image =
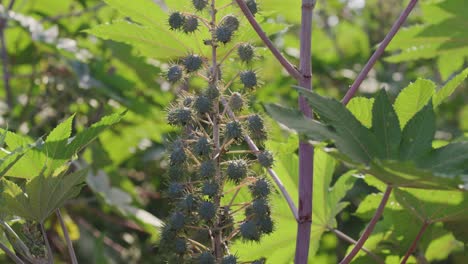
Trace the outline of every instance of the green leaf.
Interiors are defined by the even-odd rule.
[[[372,127],[372,110],[374,102],[374,98],[357,97],[353,97],[346,106],[348,109],[365,127],[370,128]]]
[[[154,1],[148,0],[104,0],[107,4],[116,9],[125,16],[129,17],[133,20],[144,25],[149,25],[157,27],[161,25],[160,22],[161,18],[166,18],[167,13],[162,10]]]
[[[373,105],[372,114],[372,129],[378,141],[382,143],[379,145],[383,148],[384,154],[384,159],[394,160],[398,158],[398,152],[399,146],[401,139],[401,132],[399,123],[398,118],[392,105],[389,100],[385,90],[383,89],[378,93]]]
[[[418,161],[418,166],[425,169],[434,171],[438,174],[444,175],[451,174],[468,174],[468,141],[462,141],[449,144],[440,148],[433,150],[424,157]]]
[[[434,95],[433,100],[434,107],[436,107],[439,105],[447,98],[452,94],[461,83],[465,81],[465,80],[468,76],[468,68],[467,68],[460,73],[454,77],[449,81]]]
[[[403,129],[409,120],[426,105],[435,92],[436,86],[432,81],[421,79],[419,79],[413,83],[412,83],[402,90],[399,94],[394,104],[394,108],[398,116],[400,123],[400,127]]]
[[[432,148],[432,141],[436,130],[435,123],[435,116],[432,104],[432,101],[427,105],[412,118],[404,129],[402,135],[402,139],[400,147],[400,160],[415,160],[429,152]]]

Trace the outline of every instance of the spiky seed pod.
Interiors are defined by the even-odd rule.
[[[180,254],[184,254],[187,250],[187,243],[185,239],[181,238],[177,238],[174,243],[174,248],[176,253]]]
[[[260,259],[259,259],[252,262],[251,264],[265,264],[266,263],[266,259],[264,258]]]
[[[184,190],[184,186],[182,184],[175,182],[171,182],[168,187],[167,192],[169,197],[172,198],[177,198],[183,195]]]
[[[202,58],[198,55],[194,54],[193,54],[186,56],[183,60],[183,64],[187,72],[191,73],[197,71],[202,68],[203,62]]]
[[[182,79],[183,75],[183,68],[179,65],[172,65],[168,70],[166,74],[166,79],[171,83],[175,83]]]
[[[258,85],[257,77],[255,72],[251,70],[246,70],[248,71],[242,71],[240,74],[240,79],[245,88],[253,88]]]
[[[237,257],[233,255],[229,255],[224,257],[223,258],[221,262],[221,264],[237,264]]]
[[[272,153],[269,151],[261,151],[257,156],[259,163],[264,167],[269,168],[273,165],[274,161],[274,159]]]
[[[197,259],[197,264],[214,264],[215,262],[215,258],[211,252],[210,252],[207,251],[200,254]]]
[[[205,94],[205,95],[210,101],[214,100],[218,98],[220,94],[219,88],[215,85],[211,85],[206,89]]]
[[[193,103],[194,99],[192,96],[189,96],[185,97],[182,103],[184,107],[191,107]]]
[[[260,231],[261,232],[264,234],[271,234],[274,230],[274,224],[270,216],[266,217],[260,218],[256,221],[256,223]]]
[[[202,162],[200,166],[199,173],[200,176],[205,179],[213,178],[216,172],[216,165],[215,161],[211,160],[207,160],[207,161]]]
[[[263,119],[257,114],[253,114],[255,115],[250,115],[247,119],[247,126],[250,133],[253,139],[258,140],[264,140],[268,137],[267,136],[265,129]]]
[[[212,148],[208,138],[207,138],[203,136],[198,139],[193,148],[193,151],[195,155],[203,157],[207,157],[211,154],[212,150]]]
[[[236,16],[232,15],[227,15],[222,19],[220,24],[228,29],[233,32],[237,30],[238,29],[240,24],[238,19]]]
[[[252,213],[259,218],[261,218],[266,217],[270,215],[270,207],[267,200],[262,198],[258,198],[260,199],[255,199],[252,203],[251,207],[252,209]]]
[[[212,181],[205,181],[202,187],[202,194],[209,196],[210,198],[215,196],[218,192],[219,191],[219,187],[217,183]]]
[[[167,117],[168,122],[170,125],[179,126],[184,126],[188,124],[192,121],[192,112],[190,108],[186,107],[178,107],[180,108],[175,108],[169,111]]]
[[[222,43],[225,44],[231,41],[233,35],[233,31],[229,28],[225,26],[221,25],[216,28],[215,35],[217,40]]]
[[[230,208],[227,206],[226,206],[222,208],[222,213],[220,214],[219,225],[224,227],[223,230],[224,230],[223,233],[230,233],[234,231],[234,219],[231,213],[230,212]]]
[[[197,17],[193,16],[188,16],[185,18],[182,28],[183,26],[183,31],[186,33],[191,33],[197,30],[199,24],[198,19]]]
[[[181,199],[178,203],[178,208],[179,208],[184,211],[188,211],[190,212],[195,210],[197,205],[197,201],[194,195],[192,194],[187,194],[186,196]]]
[[[185,18],[184,15],[179,12],[173,12],[169,17],[168,21],[171,30],[175,30],[179,29],[183,26],[185,22]]]
[[[244,99],[243,99],[241,94],[237,92],[234,92],[231,96],[229,101],[229,105],[232,110],[235,111],[239,111],[243,108],[244,104]]]
[[[245,43],[238,46],[237,51],[239,57],[241,61],[246,62],[251,62],[254,57],[254,48],[251,44],[247,43]]]
[[[173,166],[180,165],[187,161],[187,156],[185,152],[184,148],[180,147],[175,147],[177,148],[174,148],[170,156],[170,165]]]
[[[175,212],[171,215],[169,223],[174,230],[178,231],[184,227],[185,225],[185,215],[180,212]]]
[[[202,11],[208,4],[208,0],[192,0],[192,3],[195,9],[199,11]]]
[[[194,106],[195,110],[200,114],[203,114],[208,113],[211,111],[212,107],[212,102],[207,96],[201,95],[195,99]]]
[[[216,206],[211,202],[207,201],[203,201],[200,205],[198,211],[200,218],[206,221],[210,221],[211,220],[215,217],[216,213]]]
[[[253,15],[255,15],[258,11],[258,7],[256,1],[257,0],[246,0],[245,2],[248,8]]]
[[[267,197],[270,193],[271,192],[271,188],[269,183],[266,179],[262,178],[258,179],[257,180],[257,181],[250,185],[249,188],[251,193],[254,198],[263,198]]]
[[[237,160],[232,160],[228,162],[228,165],[226,170],[226,174],[228,178],[236,183],[238,183],[243,179],[246,177],[248,169],[248,165],[246,161],[241,159]]]
[[[176,166],[170,166],[168,170],[168,175],[171,180],[180,180],[184,178],[186,173],[184,166],[178,165]]]
[[[240,234],[243,239],[251,241],[259,241],[261,234],[256,224],[251,220],[248,220],[246,221],[240,225]]]
[[[224,135],[226,139],[238,139],[242,138],[243,134],[243,131],[241,123],[237,121],[232,121],[228,123],[227,122],[225,130]]]
[[[173,229],[172,229],[170,225],[164,225],[161,232],[161,239],[165,241],[173,241],[176,237],[176,231]]]

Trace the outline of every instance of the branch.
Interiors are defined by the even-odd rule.
[[[47,263],[52,264],[53,264],[53,253],[50,244],[48,240],[47,234],[43,223],[40,223],[40,227],[47,250]]]
[[[292,77],[298,80],[302,79],[304,77],[300,73],[281,53],[274,45],[263,30],[256,20],[254,16],[250,11],[246,3],[242,0],[235,0],[243,13],[249,22],[260,38],[284,68]]]
[[[377,49],[373,54],[365,66],[361,71],[356,79],[342,100],[342,103],[346,105],[356,93],[358,91],[359,87],[367,76],[369,72],[373,67],[377,61],[384,52],[384,51],[390,42],[399,30],[415,6],[418,0],[411,0],[408,5],[397,20],[392,27],[390,31],[386,36]]]
[[[416,248],[418,244],[424,233],[431,223],[430,221],[425,220],[421,228],[416,237],[412,243],[410,247],[406,253],[402,261],[401,260],[401,264],[406,264],[407,261]]]
[[[60,209],[57,209],[56,212],[57,217],[61,226],[65,239],[67,243],[67,246],[69,254],[72,264],[78,264],[78,263],[75,252],[73,246],[73,244],[71,240],[67,229],[62,216],[60,212]]]
[[[357,244],[357,241],[350,237],[344,233],[343,233],[337,229],[333,228],[329,228],[329,230],[336,234],[337,236],[338,237],[348,242],[353,244]],[[364,247],[362,247],[361,250],[365,252],[370,256],[375,259],[377,263],[381,264],[385,264],[385,262],[382,258]]]
[[[290,195],[284,186],[282,182],[274,170],[270,168],[267,168],[267,172],[268,172],[286,200],[295,219],[298,219],[298,211]],[[245,135],[244,138],[250,149],[255,153],[257,153],[261,151],[259,149],[256,145],[252,139],[247,135]],[[237,121],[237,118],[234,113],[230,108],[228,104],[224,98],[222,98],[221,101],[226,110],[226,112],[230,118]]]
[[[1,249],[17,264],[25,264],[19,257],[15,255],[15,253],[10,250],[7,246],[0,242],[0,249]]]
[[[393,187],[387,185],[387,187],[385,191],[382,199],[374,215],[368,225],[352,250],[340,263],[341,264],[346,264],[350,263],[363,246],[366,241],[372,232],[375,226],[382,215],[393,188]]]

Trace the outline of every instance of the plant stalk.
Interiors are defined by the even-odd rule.
[[[346,105],[356,93],[364,80],[367,76],[370,71],[384,52],[386,48],[390,42],[399,30],[419,0],[410,0],[407,6],[393,25],[391,29],[369,60],[359,74],[354,82],[351,86],[342,100],[342,103]]]
[[[6,255],[7,255],[17,264],[24,264],[24,263],[19,257],[15,255],[15,253],[10,250],[7,246],[0,242],[0,249],[4,251]]]
[[[341,264],[347,264],[351,262],[353,258],[357,255],[372,232],[375,226],[382,215],[391,193],[393,189],[393,187],[388,185],[385,191],[382,199],[374,215],[361,236],[352,250],[340,263]]]
[[[334,228],[329,228],[330,231],[336,234],[336,236],[352,244],[357,244],[357,241],[347,235],[339,230]],[[361,250],[365,252],[371,257],[378,263],[381,264],[385,264],[385,261],[380,257],[371,251],[364,247],[362,247]]]
[[[412,243],[410,247],[406,253],[402,261],[401,260],[401,264],[406,264],[407,261],[416,248],[418,244],[424,233],[430,225],[431,223],[428,221],[424,221],[422,226],[416,237]]]
[[[47,250],[47,260],[48,264],[53,264],[54,262],[53,257],[53,253],[49,242],[45,228],[43,223],[41,221],[40,226],[40,228],[43,236],[44,242],[46,246]]]
[[[306,141],[299,141],[299,199],[298,224],[296,241],[295,264],[306,264],[308,260],[312,219],[313,177],[313,167],[314,151],[312,146]],[[300,63],[299,70],[302,77],[299,81],[299,86],[306,88],[304,89],[312,90],[312,69],[311,56],[312,34],[312,16],[316,1],[314,0],[302,0],[301,30],[300,33]],[[299,107],[301,112],[307,117],[312,118],[312,112],[304,97],[299,96]]]
[[[57,217],[61,226],[65,239],[67,243],[67,246],[72,264],[78,264],[77,258],[74,250],[72,241],[71,240],[67,229],[63,218],[61,214],[60,209],[57,209],[56,212]]]

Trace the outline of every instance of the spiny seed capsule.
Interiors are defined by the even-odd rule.
[[[178,180],[182,179],[185,175],[185,171],[184,166],[177,165],[179,166],[170,166],[168,170],[168,174],[171,180]]]
[[[208,5],[208,0],[192,0],[192,3],[196,10],[201,11]]]
[[[179,12],[175,12],[170,15],[168,20],[169,24],[171,30],[175,30],[179,29],[183,26],[185,21],[185,17]]]
[[[184,188],[185,187],[181,184],[176,182],[171,182],[168,187],[167,193],[170,198],[175,198],[179,197],[183,194]]]
[[[175,147],[177,148],[174,148],[170,156],[170,164],[171,166],[180,165],[186,161],[187,160],[187,156],[184,149],[180,147]]]
[[[239,111],[243,108],[244,104],[244,99],[243,99],[241,94],[237,92],[234,92],[231,96],[229,101],[229,105],[232,110],[235,111]]]
[[[185,18],[183,25],[183,31],[186,33],[191,33],[197,30],[199,24],[198,22],[198,18],[194,16],[189,16]]]
[[[211,111],[212,106],[212,102],[207,96],[201,95],[196,97],[194,104],[194,107],[197,112],[201,114],[208,113]]]
[[[222,43],[225,44],[231,41],[233,35],[233,31],[227,27],[225,26],[219,26],[216,28],[215,35],[217,40]]]
[[[180,200],[178,204],[180,209],[186,211],[192,211],[195,209],[196,205],[196,199],[193,194],[188,194]]]
[[[261,234],[258,228],[254,222],[250,220],[248,220],[241,224],[240,229],[240,233],[242,238],[246,240],[257,241],[261,238],[260,237]]]
[[[191,54],[184,58],[183,63],[184,66],[187,72],[194,72],[198,70],[202,67],[203,62],[202,58],[198,55],[194,54]]]
[[[239,45],[239,46],[237,50],[238,55],[241,61],[246,62],[251,62],[254,57],[254,48],[251,44],[247,43],[246,43]]]
[[[166,75],[166,79],[171,83],[175,83],[182,79],[183,75],[183,68],[179,65],[172,65],[168,70],[168,71]]]
[[[239,159],[240,160],[235,160],[229,161],[226,171],[227,176],[228,178],[236,183],[238,183],[243,179],[246,177],[248,169],[248,165],[246,161]]]
[[[262,151],[264,152],[260,152],[257,157],[259,162],[263,167],[270,168],[273,164],[274,161],[272,153],[268,151]]]
[[[256,86],[257,86],[257,77],[255,72],[250,70],[246,71],[242,71],[240,74],[240,77],[241,81],[245,88],[252,88]]]
[[[233,255],[230,255],[223,257],[221,264],[237,264],[237,257]]]
[[[273,232],[274,230],[274,224],[271,218],[269,217],[264,217],[259,219],[258,219],[256,223],[260,231],[265,234],[269,234]]]
[[[185,224],[185,217],[182,213],[178,212],[176,212],[172,214],[170,218],[170,224],[173,229],[177,231],[183,228]]]
[[[187,244],[185,240],[186,239],[181,238],[177,238],[174,243],[174,248],[176,253],[182,254],[186,252],[187,250]]]
[[[203,201],[205,202],[202,202],[198,210],[198,213],[200,217],[204,220],[209,221],[213,219],[215,217],[216,213],[216,209],[215,205],[211,202],[207,201]]]
[[[253,15],[254,15],[258,12],[258,8],[257,4],[255,0],[247,0],[245,1],[248,8]]]
[[[200,254],[197,259],[197,263],[200,264],[214,264],[215,262],[215,257],[211,254],[212,253],[207,251]]]
[[[217,193],[219,189],[219,188],[218,184],[214,182],[208,181],[203,184],[202,190],[202,194],[206,195],[210,197],[214,197]]]
[[[186,97],[185,97],[183,101],[184,102],[182,102],[185,107],[191,107],[194,100],[194,98],[190,96]]]
[[[165,225],[162,230],[161,234],[161,238],[166,241],[173,241],[177,235],[175,230],[172,229],[170,225]]]
[[[262,178],[260,178],[254,183],[249,186],[249,188],[253,197],[256,198],[262,198],[267,197],[270,193],[271,192],[270,185],[266,179]]]
[[[178,125],[180,126],[184,126],[188,124],[192,119],[192,112],[190,108],[186,107],[179,107],[181,108],[176,108],[169,111],[167,118],[169,124],[176,126]]]
[[[270,213],[270,208],[267,200],[262,198],[258,199],[255,199],[252,203],[252,213],[260,217],[268,216]]]
[[[265,264],[266,263],[266,259],[264,258],[260,259],[259,259],[252,262],[251,264]]]
[[[250,115],[247,119],[247,124],[248,130],[249,130],[252,137],[253,138],[257,140],[265,140],[267,136],[264,128],[264,124],[263,120],[259,115],[255,114],[254,115]]]
[[[199,173],[202,178],[213,178],[216,172],[216,165],[214,161],[212,160],[207,160],[209,161],[205,161],[200,165],[200,169]]]
[[[233,32],[237,30],[239,27],[239,21],[237,17],[233,15],[228,15],[224,17],[221,22],[221,25],[225,27]]]
[[[193,149],[194,153],[199,156],[209,156],[212,150],[211,146],[209,142],[208,138],[204,137],[200,137],[195,144],[194,148]]]
[[[206,89],[205,94],[208,99],[213,100],[219,97],[220,93],[220,92],[217,86],[215,85],[211,85]]]
[[[242,128],[241,124],[237,121],[233,121],[226,124],[225,135],[224,135],[226,139],[238,139],[242,137]]]

